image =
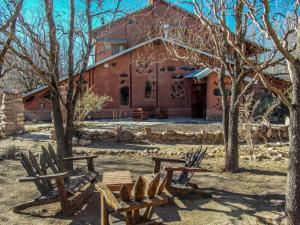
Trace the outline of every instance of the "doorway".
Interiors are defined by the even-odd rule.
[[[203,83],[199,84],[192,84],[191,103],[191,114],[192,118],[205,118],[206,116],[206,95],[207,85],[206,83]]]

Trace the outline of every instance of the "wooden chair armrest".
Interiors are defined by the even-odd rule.
[[[127,202],[121,201],[120,204],[121,207],[116,211],[118,213],[130,211],[136,210],[140,209],[154,206],[158,206],[169,203],[169,197],[168,197],[164,194],[159,194],[161,195],[156,195],[152,198],[151,199],[147,198],[137,202],[131,201],[133,202]]]
[[[155,161],[168,162],[181,163],[185,163],[186,161],[187,160],[181,159],[176,159],[168,158],[156,157],[152,157],[152,160]]]
[[[96,190],[102,195],[104,195],[106,203],[110,206],[117,212],[122,207],[117,199],[108,187],[103,183],[98,183],[95,187]]]
[[[40,176],[38,175],[34,177],[27,177],[19,179],[19,182],[28,182],[40,180],[48,180],[55,179],[60,177],[64,177],[68,175],[68,172],[64,172],[60,173],[52,174],[48,175],[44,175]]]
[[[146,198],[140,201],[136,202],[133,201],[129,202],[125,202],[121,200],[119,201],[106,185],[102,183],[98,183],[95,188],[99,193],[100,191],[100,194],[104,195],[106,203],[107,204],[114,209],[116,213],[118,213],[130,211],[138,209],[140,209],[153,206],[158,206],[163,204],[167,204],[169,202],[169,198],[164,194],[158,195],[155,196],[151,199]]]
[[[200,168],[184,167],[170,167],[168,166],[163,168],[167,171],[180,171],[195,172],[208,172],[208,170],[204,168]]]
[[[96,155],[89,155],[85,156],[80,156],[72,157],[68,157],[61,159],[64,161],[71,161],[80,160],[89,159],[93,159],[99,157]]]

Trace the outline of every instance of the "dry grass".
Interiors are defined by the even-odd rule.
[[[275,218],[282,214],[284,207],[284,198],[286,174],[286,170],[287,166],[285,161],[260,160],[248,160],[242,159],[240,164],[244,169],[242,173],[233,174],[220,172],[223,164],[223,157],[212,157],[204,160],[204,166],[212,172],[194,175],[193,181],[199,184],[202,188],[210,189],[214,194],[213,199],[202,199],[197,197],[182,199],[176,199],[176,204],[160,208],[157,212],[164,220],[166,224],[207,225],[243,224],[247,225],[254,224],[276,224]],[[25,214],[14,214],[12,211],[13,206],[19,203],[29,200],[38,194],[33,184],[18,183],[17,179],[26,175],[19,161],[13,160],[0,161],[0,224],[100,224],[99,207],[99,196],[96,192],[88,204],[78,214],[71,217],[64,217],[59,212],[59,205],[56,204],[28,209]],[[150,157],[133,156],[104,156],[100,155],[96,161],[96,168],[101,173],[106,170],[129,169],[135,177],[141,173],[151,173],[153,164]],[[116,144],[85,148],[85,150],[94,151],[98,148],[116,150],[121,149],[125,150],[129,149],[141,150],[149,148],[155,148],[160,149],[160,152],[170,152],[185,151],[198,146],[194,145],[128,145]],[[46,145],[46,142],[35,142],[23,140],[17,140],[8,139],[0,141],[0,153],[8,146],[12,144],[22,151],[30,149],[36,151],[40,151],[40,144]],[[248,154],[245,147],[242,151],[242,156]],[[211,152],[216,147],[211,147]]]

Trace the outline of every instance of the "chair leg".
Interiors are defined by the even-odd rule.
[[[126,211],[125,221],[126,225],[133,225],[134,224],[133,219],[132,213],[133,215],[132,211],[128,211],[127,213]]]
[[[25,209],[35,206],[37,206],[38,205],[36,201],[34,200],[30,201],[29,201],[18,205],[13,208],[13,212],[16,213],[18,213],[24,210]]]
[[[109,225],[108,211],[108,207],[106,202],[105,197],[103,194],[100,194],[101,198],[101,225]]]
[[[54,203],[59,201],[59,200],[57,197],[56,199],[48,200],[37,200],[37,199],[26,202],[18,205],[13,208],[13,212],[15,213],[19,213],[24,210],[31,207],[43,205]]]

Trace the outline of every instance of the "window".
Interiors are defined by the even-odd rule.
[[[119,75],[121,76],[119,77],[124,77],[122,78],[127,77],[128,77],[128,74],[124,73],[123,73]]]
[[[161,70],[159,71],[164,72],[165,71],[165,67],[163,67],[159,69]]]
[[[214,96],[222,96],[221,92],[219,88],[216,88],[216,90],[215,88],[213,92]],[[231,96],[231,90],[227,89],[224,91],[228,92],[226,94],[227,96]]]
[[[109,44],[103,44],[102,49],[104,51],[109,51],[111,49],[111,45]]]
[[[47,101],[51,101],[51,95],[49,90],[47,93],[46,91],[46,95],[45,93],[42,98],[46,100]]]
[[[38,104],[40,105],[40,109],[45,109],[46,108],[46,104],[42,102],[43,103]]]
[[[174,66],[168,66],[167,69],[167,71],[172,72],[176,71],[176,67]]]
[[[195,68],[190,66],[181,66],[180,69],[184,71],[195,71]]]
[[[152,86],[151,81],[146,81],[145,88],[145,98],[147,99],[151,98],[152,94]]]
[[[112,45],[112,53],[113,55],[123,51],[124,50],[124,46],[122,45]]]
[[[120,91],[120,105],[122,105],[127,106],[129,103],[129,87],[127,86],[125,86],[121,88]]]
[[[112,68],[113,67],[116,67],[117,63],[113,62],[115,63],[111,63]]]
[[[26,99],[25,100],[26,103],[30,102],[35,99],[35,96],[31,96]]]

